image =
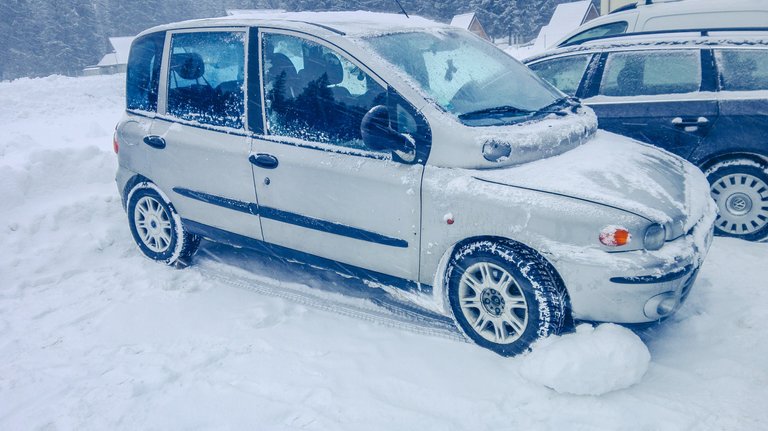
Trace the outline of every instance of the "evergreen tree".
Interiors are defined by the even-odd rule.
[[[108,42],[109,37],[135,35],[151,26],[189,19],[224,15],[227,8],[249,9],[322,10],[367,10],[400,14],[400,9],[394,0],[132,0],[0,0],[0,79],[11,79],[23,76],[40,76],[53,73],[78,74],[85,66],[94,64],[113,48]],[[399,0],[409,14],[422,16],[448,23],[455,14],[476,12],[487,33],[493,38],[507,38],[512,34],[526,41],[535,37],[539,29],[548,22],[557,4],[571,0]]]

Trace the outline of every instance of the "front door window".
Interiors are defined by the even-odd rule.
[[[267,123],[267,134],[369,151],[384,151],[365,147],[362,138],[360,128],[363,117],[374,106],[386,104],[387,93],[386,89],[353,63],[328,48],[308,40],[281,34],[264,34],[263,39],[263,54]]]

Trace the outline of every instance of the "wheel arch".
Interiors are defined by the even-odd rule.
[[[136,174],[129,179],[125,184],[122,191],[121,196],[122,205],[124,210],[127,210],[127,203],[129,195],[132,189],[138,184],[145,182],[154,184],[151,180],[144,176],[140,174]]]
[[[762,154],[753,152],[740,151],[734,152],[722,153],[710,156],[697,164],[703,173],[704,172],[716,164],[728,161],[743,159],[749,160],[764,166],[768,166],[768,154]]]
[[[538,256],[546,265],[553,278],[562,286],[569,309],[570,307],[570,298],[567,287],[555,266],[539,251],[535,248],[527,244],[507,237],[492,235],[477,235],[457,241],[447,248],[440,260],[434,275],[433,288],[433,294],[441,310],[447,315],[451,315],[451,310],[449,302],[446,275],[449,263],[454,257],[459,249],[466,245],[477,242],[487,241],[496,242],[505,242],[516,247],[521,247]]]

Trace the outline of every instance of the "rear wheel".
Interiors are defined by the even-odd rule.
[[[169,264],[186,263],[196,251],[200,242],[200,238],[185,231],[178,215],[170,204],[153,184],[144,182],[137,185],[129,192],[127,209],[129,224],[133,238],[144,255],[151,259]]]
[[[488,240],[471,243],[460,247],[450,261],[446,271],[446,280],[448,288],[448,297],[457,325],[465,335],[479,345],[504,356],[513,356],[527,351],[536,340],[562,332],[568,320],[569,307],[563,283],[551,265],[537,253],[519,244],[509,241],[492,241]]]
[[[768,167],[748,159],[740,159],[717,163],[705,171],[710,184],[712,197],[718,205],[719,213],[715,223],[715,234],[739,238],[751,241],[762,241],[768,239]]]

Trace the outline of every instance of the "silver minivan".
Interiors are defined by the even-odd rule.
[[[260,18],[241,16],[183,22],[146,30],[133,42],[127,71],[126,112],[116,128],[114,145],[119,159],[117,182],[133,237],[144,256],[170,264],[188,264],[203,238],[281,255],[366,280],[369,285],[454,318],[461,331],[474,342],[505,356],[525,352],[535,340],[568,329],[573,319],[627,323],[656,321],[673,313],[688,295],[710,244],[715,211],[706,179],[696,167],[669,153],[598,129],[594,113],[535,76],[523,65],[471,33],[414,17],[356,12],[286,14]]]

